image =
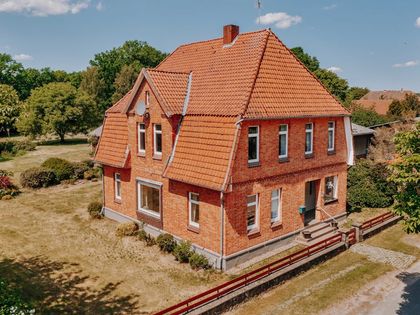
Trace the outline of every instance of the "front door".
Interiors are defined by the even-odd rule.
[[[307,225],[313,221],[314,221],[316,216],[317,192],[316,193],[317,187],[317,181],[310,181],[305,183],[305,206],[306,208],[304,216],[304,224]]]

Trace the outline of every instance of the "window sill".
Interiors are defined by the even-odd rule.
[[[334,150],[330,150],[332,151],[327,151],[327,154],[330,155],[335,155],[336,153],[336,151]]]
[[[324,205],[336,203],[338,203],[338,199],[331,199],[333,200],[324,201]]]
[[[200,231],[199,227],[193,226],[189,224],[187,227],[187,230],[195,233],[198,234],[200,233]]]
[[[149,217],[156,219],[154,220],[159,220],[160,222],[161,218],[160,214],[155,214],[150,211],[139,209],[136,211],[144,215],[147,215]]]
[[[259,228],[255,228],[247,231],[247,236],[250,237],[256,237],[261,235],[260,232]]]
[[[260,162],[259,161],[257,162],[248,162],[248,168],[252,168],[261,166],[260,165]]]
[[[142,152],[138,152],[137,155],[139,157],[145,157],[146,155],[144,151],[144,153]]]
[[[162,156],[163,155],[159,154],[160,155],[154,154],[152,158],[155,160],[162,160]]]
[[[307,153],[309,154],[305,153],[305,159],[310,159],[314,157],[314,154],[312,153]]]
[[[282,228],[283,225],[281,221],[276,221],[271,223],[271,228],[273,229],[277,229]]]
[[[284,158],[279,158],[279,163],[285,163],[289,162],[289,158],[287,157],[282,157]]]
[[[114,202],[118,204],[121,204],[122,203],[122,199],[120,199],[114,198]]]

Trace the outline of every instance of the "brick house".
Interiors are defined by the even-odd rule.
[[[146,230],[155,235],[164,232],[171,233],[178,239],[190,240],[196,250],[204,254],[219,268],[226,269],[291,241],[309,224],[332,217],[339,218],[345,216],[347,166],[352,163],[353,154],[349,113],[294,56],[270,29],[240,34],[237,25],[224,26],[224,37],[180,46],[154,69],[142,69],[132,90],[106,112],[102,135],[94,159],[103,165],[104,215],[119,221],[133,220],[142,222]]]

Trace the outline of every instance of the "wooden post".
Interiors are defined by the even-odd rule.
[[[355,223],[351,225],[355,228],[355,234],[356,242],[362,242],[363,240],[363,236],[362,223]]]

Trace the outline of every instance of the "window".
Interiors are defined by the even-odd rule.
[[[154,154],[157,155],[161,155],[162,153],[162,129],[160,124],[155,124],[154,127]]]
[[[115,188],[114,186],[115,195],[115,199],[117,200],[121,200],[121,175],[119,173],[115,173],[114,176],[114,182]]]
[[[248,163],[257,163],[259,160],[259,128],[258,126],[248,127]]]
[[[142,154],[146,153],[145,152],[145,145],[146,138],[145,131],[146,133],[145,124],[141,123],[139,124],[138,125],[138,152]]]
[[[249,231],[254,229],[257,228],[258,224],[258,195],[254,194],[256,195],[253,195],[247,196],[247,230]]]
[[[305,154],[312,154],[313,152],[313,123],[309,123],[305,125],[305,131],[306,129],[305,136]]]
[[[337,200],[337,184],[338,180],[337,176],[331,176],[325,178],[325,190],[324,199],[325,203],[331,202],[332,201]]]
[[[199,228],[199,195],[195,193],[190,192],[189,195],[189,225]]]
[[[282,159],[287,158],[288,152],[288,125],[284,124],[285,125],[280,125],[279,130],[279,158]]]
[[[328,122],[328,151],[334,151],[335,147],[335,122]]]
[[[145,94],[145,105],[148,106],[149,106],[150,102],[150,95],[149,91],[146,91]]]
[[[281,205],[281,189],[275,189],[277,190],[273,190],[271,194],[271,221],[272,223],[277,222],[281,220],[281,211],[280,213]]]
[[[160,204],[161,199],[160,196],[161,186],[141,181],[137,181],[138,205],[138,210],[150,215],[160,218],[161,202]]]

